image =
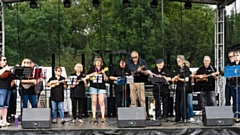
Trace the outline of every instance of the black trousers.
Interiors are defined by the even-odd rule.
[[[175,120],[176,122],[181,120],[182,117],[182,120],[186,120],[187,119],[186,110],[187,112],[186,108],[187,109],[187,94],[189,93],[185,92],[184,94],[184,92],[180,90],[176,90],[175,106],[175,116],[176,116]],[[185,107],[184,109],[184,99],[185,101],[185,105],[186,109]],[[185,95],[185,100],[184,98]],[[185,116],[184,114],[185,112]]]
[[[116,86],[115,87],[114,91],[115,89],[116,104],[116,110],[118,106],[119,107],[129,107],[130,103],[129,105],[130,99],[130,90],[128,85],[126,85],[126,93],[124,93],[124,88],[125,90],[124,86],[120,85]],[[126,106],[123,104],[125,104],[124,101],[125,99],[126,101]],[[126,99],[123,98],[125,97]]]
[[[71,98],[72,102],[72,107],[73,119],[76,119],[77,115],[77,104],[78,106],[78,118],[81,119],[82,119],[83,109],[84,98],[73,98],[75,97]]]
[[[231,87],[230,82],[227,82],[225,88],[225,104],[226,106],[230,106],[231,104],[230,99],[231,101],[231,95],[232,97],[231,93],[230,88]]]
[[[153,89],[153,94],[155,101],[155,114],[156,118],[162,118],[160,117],[167,118],[168,116],[168,108],[169,102],[168,102],[170,95],[170,90],[168,89],[160,89],[160,91],[159,93],[159,89],[155,89],[154,91]],[[162,115],[161,108],[161,101],[163,104],[163,113]]]

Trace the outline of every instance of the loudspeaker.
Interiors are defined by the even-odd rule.
[[[203,117],[203,124],[206,126],[230,126],[234,125],[234,115],[232,111],[232,107],[230,106],[206,106],[205,109],[205,115]]]
[[[146,125],[146,121],[145,108],[143,107],[130,107],[126,108],[122,107],[119,107],[118,110],[118,118],[117,116],[118,123],[118,127],[122,128],[131,127],[145,127]]]
[[[52,127],[51,126],[51,109],[49,108],[23,108],[22,121],[22,128],[29,129],[48,128]]]
[[[107,105],[107,109],[108,111],[107,112],[108,116],[116,116],[116,108],[115,99],[116,101],[115,97],[107,97],[107,102],[108,100]]]

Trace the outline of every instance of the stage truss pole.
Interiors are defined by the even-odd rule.
[[[225,69],[224,68],[224,60],[225,36],[225,7],[221,7],[219,5],[215,11],[215,47],[215,66],[217,69],[217,71]],[[219,76],[219,79],[215,81],[215,92],[219,94],[219,101],[218,99],[219,106],[221,106],[225,104],[225,79],[223,76]]]

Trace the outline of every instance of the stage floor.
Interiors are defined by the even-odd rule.
[[[240,132],[240,124],[236,124],[232,126],[204,126],[199,118],[200,117],[195,117],[196,123],[184,123],[166,122],[162,122],[161,126],[148,126],[140,128],[117,128],[117,122],[116,118],[107,118],[105,123],[101,123],[99,118],[99,123],[93,123],[95,124],[90,123],[91,118],[84,118],[84,123],[71,123],[67,122],[63,125],[58,122],[60,124],[52,124],[52,127],[49,129],[22,129],[20,124],[19,127],[12,126],[6,127],[2,127],[0,130],[0,135],[37,135],[41,134],[41,135],[45,134],[54,135],[52,134],[61,135],[105,135],[103,134],[110,135],[166,135],[180,135],[178,134],[185,135],[221,135],[234,135],[234,134],[238,135]],[[70,120],[69,118],[65,120]],[[171,118],[172,120],[175,118]]]

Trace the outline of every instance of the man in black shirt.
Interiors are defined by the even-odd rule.
[[[119,85],[115,84],[114,88],[115,92],[116,102],[116,107],[122,107],[122,102],[123,98],[125,100],[124,105],[124,107],[128,107],[129,105],[129,93],[130,93],[129,89],[129,85],[126,84],[126,87],[124,88],[125,85],[123,84],[124,85]],[[127,68],[125,67],[126,65],[126,61],[124,59],[120,59],[118,63],[119,65],[118,67],[113,70],[112,74],[109,78],[111,79],[109,80],[117,81],[118,79],[118,77],[123,77],[131,75],[131,71]],[[126,93],[123,92],[125,91]]]
[[[153,94],[155,101],[155,114],[156,118],[161,118],[161,101],[159,100],[162,100],[163,104],[163,113],[162,115],[164,120],[167,120],[168,112],[168,100],[170,95],[170,91],[168,86],[169,86],[168,84],[164,84],[159,82],[156,82],[154,85],[153,90]],[[170,73],[168,69],[164,66],[164,62],[163,59],[158,59],[154,62],[156,62],[156,66],[152,71],[153,74],[150,74],[152,77],[163,78],[167,81],[171,81],[171,78],[169,77]],[[160,85],[160,89],[159,87]]]
[[[196,84],[195,84],[201,92],[200,96],[201,100],[202,113],[204,117],[205,111],[205,106],[214,106],[216,105],[216,101],[215,84],[215,80],[217,79],[217,75],[220,73],[216,71],[216,68],[211,65],[210,66],[211,60],[209,56],[204,56],[203,62],[204,64],[203,66],[199,68],[196,72],[195,79],[196,77]],[[196,86],[195,89],[196,91]],[[204,119],[203,120],[204,122]]]

